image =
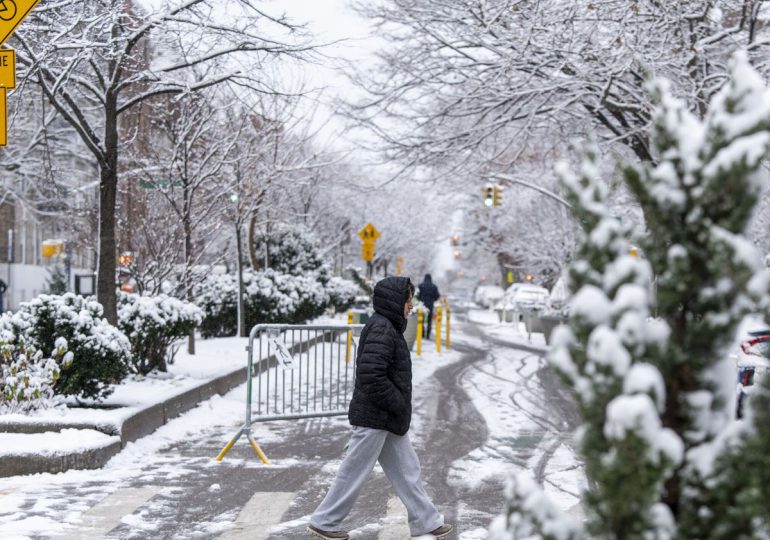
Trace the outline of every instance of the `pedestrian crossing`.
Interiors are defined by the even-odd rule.
[[[288,509],[294,497],[294,493],[286,492],[258,492],[252,496],[240,512],[235,522],[234,527],[219,537],[220,540],[268,540],[270,526],[279,522],[282,516]]]
[[[220,534],[214,534],[209,537],[221,540],[267,540],[271,538],[306,538],[305,527],[309,521],[310,514],[284,521],[284,516],[288,514],[296,495],[294,492],[257,492],[243,505],[231,527]],[[60,537],[66,540],[94,540],[123,538],[114,530],[131,522],[130,516],[153,506],[153,498],[162,492],[163,486],[123,487],[112,493],[82,514],[80,520]],[[407,512],[402,502],[392,494],[388,499],[384,515],[379,518],[373,518],[373,524],[351,531],[351,538],[386,540],[402,540],[410,537],[407,519]]]
[[[110,531],[121,524],[123,517],[131,514],[145,504],[162,490],[157,486],[147,486],[134,488],[123,488],[111,494],[83,514],[80,525],[66,536],[73,540],[99,540],[105,538]]]
[[[410,533],[407,521],[407,511],[401,500],[394,496],[391,496],[388,501],[386,514],[383,520],[383,528],[378,536],[378,540],[402,540],[410,537]]]

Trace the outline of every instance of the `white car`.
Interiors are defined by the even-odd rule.
[[[550,292],[545,288],[535,285],[524,283],[517,283],[508,288],[503,299],[495,305],[495,309],[508,310],[514,310],[519,312],[532,311],[542,311],[547,307]]]
[[[504,297],[505,292],[501,287],[494,285],[479,285],[474,294],[474,301],[480,306],[486,308],[490,307]]]

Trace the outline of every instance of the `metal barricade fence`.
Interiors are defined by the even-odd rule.
[[[251,328],[248,344],[246,422],[215,459],[220,462],[239,438],[244,435],[262,461],[268,463],[267,458],[251,435],[251,426],[254,421],[280,420],[341,415],[347,414],[348,405],[354,388],[357,341],[351,338],[360,334],[363,324],[333,325],[305,325],[261,324]],[[253,403],[254,390],[256,383],[256,403]]]

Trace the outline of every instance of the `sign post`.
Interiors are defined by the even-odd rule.
[[[0,49],[0,147],[7,146],[7,90],[16,88],[16,55],[13,49]],[[0,0],[0,45],[6,42],[21,23],[40,0]]]

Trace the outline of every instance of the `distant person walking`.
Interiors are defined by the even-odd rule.
[[[378,460],[396,494],[407,508],[410,531],[413,536],[430,534],[437,538],[445,538],[454,528],[444,523],[444,519],[430,500],[422,485],[420,464],[407,433],[411,419],[412,374],[410,352],[403,335],[407,323],[406,318],[411,309],[414,287],[407,277],[387,277],[376,284],[373,295],[374,313],[362,330],[356,362],[356,380],[348,416],[353,431],[346,452],[329,492],[311,517],[307,530],[315,536],[325,539],[349,539],[348,533],[340,531],[340,524],[349,513],[375,464]]]
[[[427,324],[424,327],[425,329],[423,338],[430,339],[433,316],[433,311],[434,303],[441,297],[437,286],[432,281],[431,274],[425,274],[423,281],[419,286],[418,299],[425,305],[428,310]]]

